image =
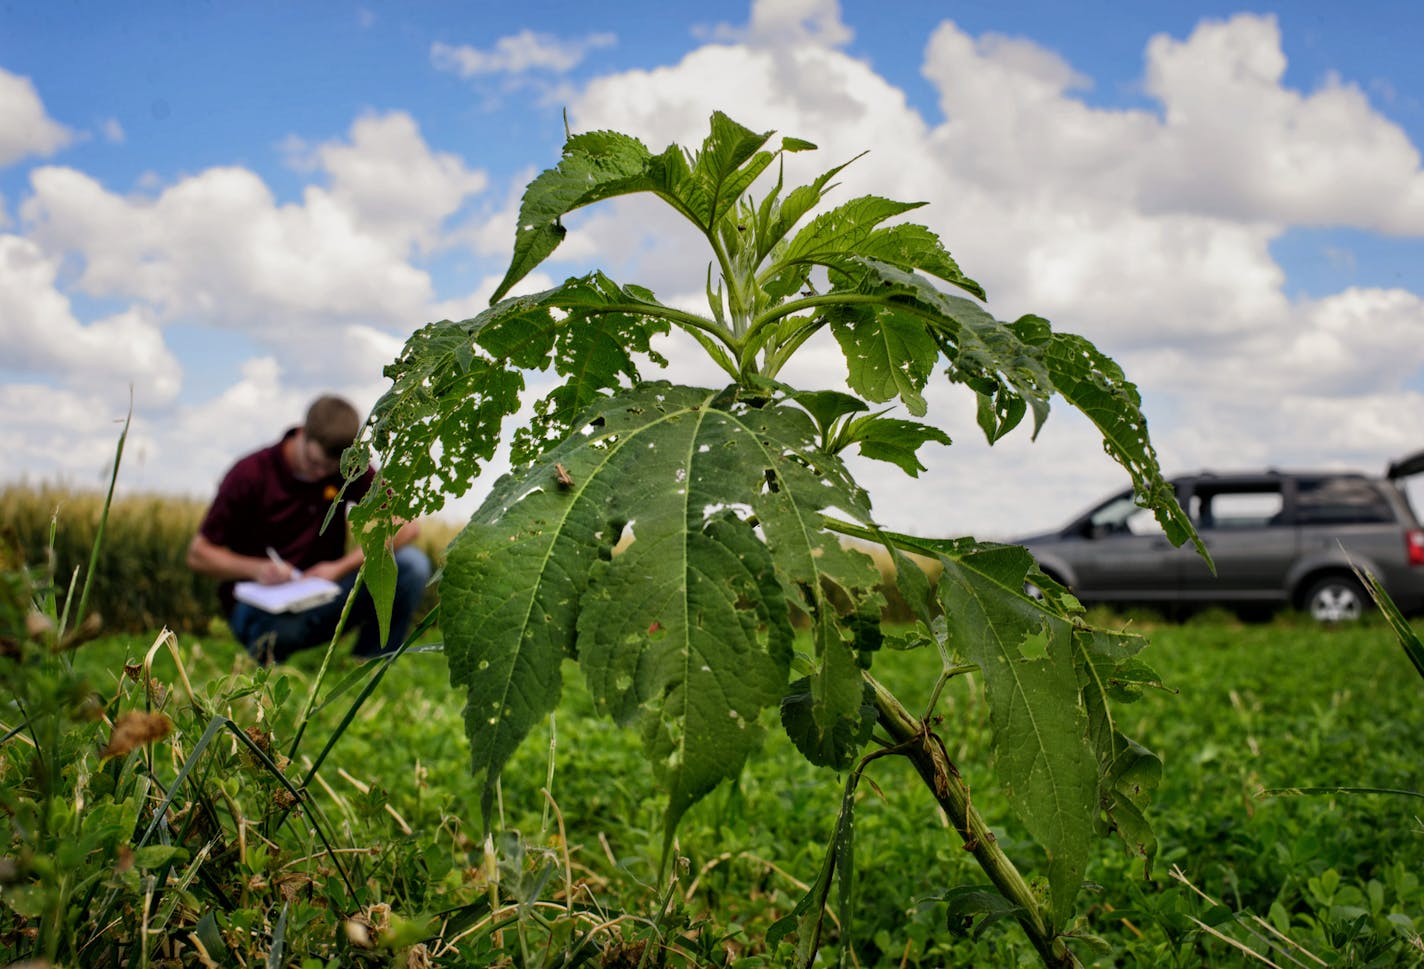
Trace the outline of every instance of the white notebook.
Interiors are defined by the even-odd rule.
[[[324,578],[305,576],[285,583],[266,585],[253,581],[238,582],[234,587],[234,595],[237,600],[272,613],[299,612],[331,601],[340,595],[341,589],[338,584]]]

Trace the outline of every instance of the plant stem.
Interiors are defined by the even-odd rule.
[[[740,344],[744,338],[749,322],[749,313],[746,304],[746,282],[736,271],[734,258],[727,251],[718,238],[716,225],[704,227],[705,234],[716,258],[724,283],[727,287],[728,313],[731,318],[733,342]]]
[[[823,306],[840,307],[856,305],[885,305],[888,301],[884,296],[875,294],[860,294],[834,292],[783,302],[772,306],[752,320],[745,334],[746,341],[750,343],[758,339],[763,331],[780,320],[806,310]]]
[[[1064,942],[1053,930],[1030,886],[999,846],[995,837],[971,803],[969,789],[950,760],[942,742],[923,722],[909,713],[896,697],[866,672],[864,676],[874,692],[879,724],[902,749],[949,818],[964,843],[996,888],[1020,909],[1016,917],[1045,965],[1054,969],[1077,969],[1081,964]]]

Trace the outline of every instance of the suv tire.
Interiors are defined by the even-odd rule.
[[[1331,575],[1320,579],[1311,584],[1303,599],[1303,606],[1313,619],[1323,623],[1358,621],[1365,610],[1368,600],[1362,586],[1353,578],[1341,575]]]

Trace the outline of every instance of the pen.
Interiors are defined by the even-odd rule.
[[[289,568],[293,579],[301,577],[301,572],[297,569],[285,561],[276,551],[273,547],[269,546],[266,549],[266,553],[270,560],[277,565]]]

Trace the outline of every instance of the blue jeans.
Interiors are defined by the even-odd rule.
[[[339,581],[343,594],[330,602],[301,612],[273,614],[245,603],[237,603],[228,620],[234,635],[253,657],[265,664],[282,661],[297,651],[329,643],[359,573],[354,571]],[[359,657],[379,656],[395,650],[404,641],[414,612],[422,598],[432,570],[428,557],[417,548],[407,545],[395,551],[397,578],[388,640],[381,644],[374,603],[365,587],[359,593],[348,620],[347,629],[357,628],[359,634],[352,652]]]

